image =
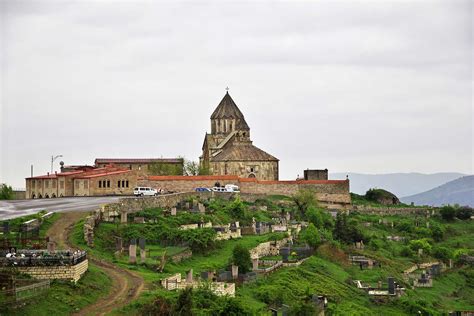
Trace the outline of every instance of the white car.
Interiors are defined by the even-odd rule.
[[[154,196],[158,195],[158,191],[157,190],[150,187],[137,187],[135,188],[134,189],[134,195],[137,196]]]
[[[232,184],[229,184],[225,185],[225,188],[227,192],[240,192],[240,190],[239,186]]]

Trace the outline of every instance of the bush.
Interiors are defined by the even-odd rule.
[[[405,246],[401,249],[400,253],[400,257],[401,256],[409,258],[413,257],[415,254],[415,253],[410,247],[406,246]]]
[[[412,240],[409,242],[409,246],[412,250],[417,251],[419,250],[417,249],[423,249],[424,253],[429,254],[432,248],[431,244],[430,244],[426,238],[422,238],[424,239]]]
[[[320,244],[321,240],[319,233],[317,229],[313,223],[310,223],[309,226],[300,233],[300,239],[304,241],[310,246],[316,249],[319,244]]]
[[[251,270],[252,266],[252,263],[249,250],[240,244],[237,244],[234,248],[233,250],[232,261],[233,264],[238,266],[239,268],[239,273],[245,273]]]
[[[5,184],[1,184],[0,187],[0,200],[12,200],[14,197],[14,195],[12,187]]]
[[[430,230],[431,230],[431,237],[436,241],[442,241],[444,238],[445,230],[441,225],[432,223]]]
[[[456,214],[456,209],[452,206],[448,205],[441,207],[440,212],[441,216],[444,220],[449,221],[453,220]]]
[[[466,220],[470,219],[473,214],[474,214],[473,209],[467,206],[462,206],[464,207],[459,207],[456,211],[456,217],[462,220]]]
[[[447,261],[452,258],[452,254],[451,250],[445,247],[441,247],[434,247],[432,251],[432,256],[438,259],[443,261]]]

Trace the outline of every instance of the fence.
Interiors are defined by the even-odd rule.
[[[45,266],[53,266],[76,265],[86,260],[87,256],[85,251],[79,251],[74,253],[67,251],[60,251],[52,253],[49,253],[45,251],[31,251],[33,250],[23,251],[19,250],[15,257],[14,256],[7,257],[5,251],[0,251],[0,267],[22,267]]]

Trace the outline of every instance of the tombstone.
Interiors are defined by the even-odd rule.
[[[258,269],[259,263],[259,258],[257,257],[258,258],[253,258],[252,261],[252,270],[254,271]]]
[[[449,259],[449,268],[453,268],[453,263],[452,259]]]
[[[391,227],[393,230],[394,226],[394,222],[391,222]]]
[[[186,283],[188,284],[192,284],[193,282],[193,269],[191,269],[187,272],[186,277]]]
[[[287,223],[289,223],[291,219],[291,216],[289,212],[286,212],[286,219]]]
[[[146,259],[145,239],[146,238],[141,238],[139,239],[140,255],[140,259],[142,264],[145,263]]]
[[[205,210],[205,206],[201,203],[198,203],[198,207],[199,213],[204,214],[206,209]]]
[[[176,207],[172,207],[174,208],[171,208],[171,216],[176,216],[177,212],[177,208]]]
[[[236,280],[238,277],[238,273],[239,267],[235,265],[232,265],[231,268],[232,272],[232,276],[233,280]]]
[[[188,210],[190,209],[190,204],[191,203],[187,202],[185,204],[185,209],[189,209]]]
[[[4,221],[6,222],[3,222],[3,232],[4,234],[8,234],[10,230],[9,226],[10,228],[10,226],[8,221]]]
[[[388,277],[388,292],[390,295],[394,295],[395,293],[395,281],[393,277]]]
[[[126,211],[122,211],[121,214],[121,223],[127,223],[127,213]]]
[[[426,222],[426,227],[429,228],[430,228],[430,222]]]
[[[134,217],[134,223],[144,224],[145,222],[145,218],[143,217]]]
[[[382,219],[379,219],[378,223],[381,224],[382,224]]]
[[[48,252],[51,253],[55,252],[56,250],[56,243],[52,241],[50,241],[49,243],[48,241],[47,248]]]
[[[115,237],[115,248],[117,252],[118,250],[121,254],[123,250],[123,239],[120,237]]]
[[[378,289],[381,289],[382,287],[382,282],[380,279],[377,284]]]
[[[423,254],[423,250],[424,249],[420,248],[418,250],[418,256],[422,256]]]
[[[129,251],[129,263],[135,264],[136,262],[136,249],[137,251],[136,243],[136,239],[132,239],[130,240]]]

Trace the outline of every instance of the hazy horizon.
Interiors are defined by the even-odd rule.
[[[50,171],[50,155],[64,155],[54,163],[57,171],[61,159],[67,164],[93,164],[95,158],[108,157],[138,158],[183,156],[198,161],[205,133],[210,131],[210,115],[224,95],[226,86],[248,122],[255,145],[280,159],[280,179],[294,179],[306,169],[329,169],[330,173],[350,172],[371,174],[456,172],[469,175],[473,173],[472,96],[472,5],[471,1],[353,2],[348,1],[292,2],[204,2],[197,4],[187,2],[37,1],[6,1],[0,3],[1,28],[0,33],[0,183],[5,182],[15,187],[25,187],[24,178],[30,176],[30,164],[34,165],[35,176]]]

